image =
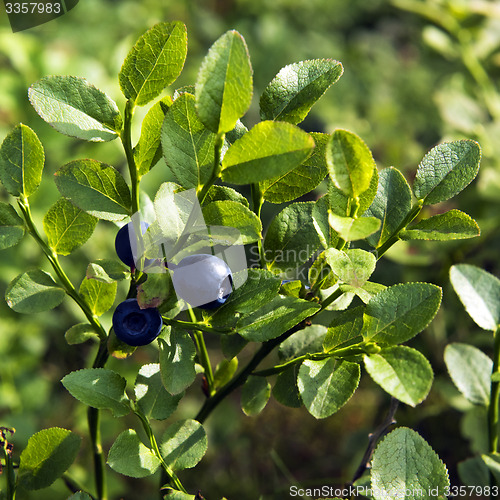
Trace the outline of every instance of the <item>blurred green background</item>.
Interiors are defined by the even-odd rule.
[[[416,409],[400,406],[396,419],[420,432],[448,465],[453,485],[458,484],[457,463],[484,448],[485,416],[464,401],[449,380],[443,360],[444,345],[452,341],[471,342],[491,354],[492,338],[472,323],[453,294],[447,277],[451,263],[472,262],[499,276],[500,178],[500,101],[497,87],[500,70],[500,2],[476,0],[192,0],[144,1],[82,0],[65,17],[14,35],[3,12],[0,27],[0,141],[20,121],[32,127],[39,136],[47,152],[43,184],[31,201],[37,223],[59,195],[51,178],[56,169],[69,160],[87,157],[104,161],[125,172],[125,160],[118,141],[102,144],[87,143],[58,134],[40,119],[28,103],[27,88],[44,75],[65,74],[83,76],[112,97],[124,109],[116,77],[123,59],[139,35],[158,21],[182,20],[188,28],[188,60],[176,87],[194,83],[200,63],[210,45],[226,30],[235,28],[246,38],[254,70],[254,100],[244,122],[249,127],[258,121],[258,99],[265,86],[284,65],[305,59],[329,57],[342,61],[345,74],[316,105],[303,126],[310,131],[332,132],[336,128],[348,128],[362,137],[373,152],[379,168],[398,166],[410,182],[424,153],[438,142],[463,138],[477,139],[484,151],[479,178],[455,200],[428,210],[462,209],[480,222],[482,237],[466,242],[398,245],[379,264],[374,279],[387,285],[403,281],[429,281],[444,287],[443,307],[430,327],[410,344],[427,354],[437,375],[429,398]],[[288,409],[271,400],[263,412],[253,419],[243,416],[236,393],[208,419],[209,451],[198,468],[179,475],[190,491],[201,489],[206,498],[271,499],[288,498],[289,485],[341,485],[351,478],[366,447],[367,437],[388,410],[389,398],[365,375],[355,396],[341,411],[324,421],[316,421],[303,409]],[[61,426],[86,435],[86,410],[68,395],[59,381],[69,371],[89,365],[95,345],[66,346],[63,335],[67,328],[84,318],[68,299],[58,309],[35,316],[20,316],[0,302],[0,425],[15,427],[15,454],[16,458],[32,433],[46,427]],[[113,257],[116,226],[100,221],[92,240],[69,257],[60,258],[77,287],[90,260]],[[3,294],[12,277],[32,266],[50,271],[33,241],[27,236],[20,245],[0,255],[0,289]],[[108,469],[112,499],[155,498],[159,479],[129,480]],[[146,347],[125,361],[112,360],[108,365],[133,380],[141,364],[156,361],[155,347]],[[116,420],[104,411],[102,419],[104,443],[107,450],[121,430],[138,425],[132,417]],[[84,439],[80,456],[69,472],[88,488],[92,483],[89,443]],[[173,418],[192,418],[204,398],[197,381]],[[50,488],[35,493],[19,492],[19,499],[60,499],[68,495],[60,480]],[[161,182],[171,179],[163,162],[143,179],[143,187],[152,196]],[[221,359],[217,338],[207,338],[214,362]],[[146,110],[137,112],[135,139]],[[267,221],[280,207],[270,206],[265,213]],[[121,287],[116,300],[121,301],[127,292]],[[7,200],[6,191],[0,190],[0,199]],[[159,423],[157,429],[160,434],[167,423]],[[110,314],[102,320],[109,326]]]

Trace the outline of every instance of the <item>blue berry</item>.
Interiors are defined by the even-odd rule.
[[[163,321],[158,309],[154,308],[141,309],[136,299],[132,298],[120,303],[114,311],[112,322],[114,331],[117,337],[122,341],[131,346],[139,346],[151,343],[159,334],[163,325]]]
[[[177,266],[168,266],[173,269],[172,279],[176,293],[178,296],[192,306],[204,309],[214,309],[225,303],[231,292],[233,283],[231,270],[227,264],[221,259],[215,256],[207,254],[196,254],[183,258]]]
[[[123,263],[130,267],[135,267],[134,257],[132,248],[131,241],[136,241],[136,236],[133,223],[131,222],[120,228],[115,239],[115,249],[118,256]],[[147,222],[141,221],[140,224],[142,236],[144,235],[150,225]],[[144,265],[147,266],[151,262],[149,259],[145,259]]]

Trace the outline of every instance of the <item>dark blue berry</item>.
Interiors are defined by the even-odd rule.
[[[158,309],[154,308],[141,309],[136,299],[132,298],[120,303],[115,310],[112,321],[115,334],[122,341],[131,346],[139,346],[151,343],[159,334],[163,325],[163,321]]]
[[[133,223],[131,222],[120,228],[115,239],[115,249],[118,256],[123,263],[130,267],[135,267],[134,257],[132,248],[131,241],[136,241],[136,236]],[[150,225],[146,222],[141,220],[140,224],[142,236],[144,235]],[[152,261],[145,259],[145,266]]]
[[[178,265],[169,267],[174,269],[172,279],[176,293],[178,296],[192,306],[204,309],[214,309],[225,303],[232,291],[233,280],[231,271],[228,265],[221,259],[215,256],[207,254],[195,254],[182,259]]]

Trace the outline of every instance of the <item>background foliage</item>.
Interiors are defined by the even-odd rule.
[[[109,94],[123,110],[124,100],[115,81],[122,61],[139,34],[158,21],[182,20],[188,27],[188,60],[177,86],[195,82],[197,69],[211,42],[232,27],[244,35],[253,59],[255,95],[245,123],[249,127],[258,120],[258,96],[282,65],[310,58],[332,58],[342,61],[346,72],[315,108],[303,124],[308,130],[330,132],[339,127],[354,131],[368,143],[379,168],[395,165],[411,180],[424,153],[439,141],[473,137],[483,148],[482,171],[473,185],[452,202],[425,210],[463,209],[478,221],[483,233],[479,239],[435,245],[400,242],[379,265],[373,280],[387,285],[407,281],[428,281],[444,287],[443,307],[429,329],[409,344],[427,354],[437,376],[428,399],[415,410],[401,407],[396,420],[422,434],[449,467],[452,484],[457,484],[457,464],[472,452],[484,450],[485,440],[475,431],[480,411],[461,397],[448,376],[443,357],[445,344],[458,341],[473,344],[491,355],[491,340],[466,316],[448,281],[449,265],[461,262],[476,264],[498,276],[500,177],[500,103],[495,84],[500,68],[500,8],[497,2],[429,0],[371,0],[304,0],[122,1],[84,0],[65,17],[25,32],[13,34],[4,17],[0,25],[0,139],[20,121],[35,129],[47,153],[44,175],[50,177],[61,165],[75,158],[91,157],[125,170],[124,159],[116,141],[97,145],[62,136],[43,123],[28,103],[27,88],[45,75],[68,74],[84,77]],[[242,415],[236,393],[206,423],[211,448],[197,469],[201,477],[212,477],[210,495],[255,499],[262,492],[265,498],[282,498],[290,484],[340,484],[351,478],[366,446],[367,437],[387,410],[389,399],[365,376],[350,403],[330,419],[315,421],[304,409],[290,410],[272,402],[254,419]],[[64,332],[81,317],[70,301],[40,316],[19,316],[0,301],[0,425],[16,427],[14,447],[24,449],[29,436],[44,427],[61,426],[86,434],[85,414],[59,382],[66,373],[81,367],[91,345],[69,346],[63,340]],[[64,261],[73,280],[83,277],[88,261],[111,256],[116,227],[110,222],[100,222],[91,241]],[[27,237],[17,248],[3,251],[0,262],[1,293],[15,276],[30,267],[48,268],[37,249]],[[136,493],[123,477],[110,472],[112,497],[142,498],[153,495],[158,481],[144,482],[144,489]],[[32,198],[37,224],[58,195],[54,182],[45,182]],[[119,368],[133,380],[139,366],[156,359],[151,347],[139,351]],[[118,432],[135,424],[124,419],[120,430],[112,416],[103,413],[103,438],[107,449]],[[144,189],[170,179],[167,169],[158,166],[143,181]],[[50,488],[36,493],[36,499],[62,497],[66,491],[59,481]],[[73,473],[84,484],[91,482],[90,473],[76,464]],[[189,400],[179,409],[179,419],[193,415]],[[192,405],[197,405],[199,383],[190,388]],[[185,485],[195,491],[195,477],[186,475]],[[275,204],[265,213],[268,219],[282,207]],[[321,189],[303,199],[315,199]],[[218,340],[214,338],[212,348],[219,349]]]

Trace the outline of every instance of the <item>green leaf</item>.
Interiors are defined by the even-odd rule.
[[[135,382],[134,390],[137,406],[146,417],[161,420],[168,418],[176,409],[179,402],[183,398],[183,393],[173,396],[166,391],[161,380],[160,365],[156,363],[143,365],[140,369]]]
[[[77,434],[65,429],[55,427],[44,429],[31,436],[26,447],[22,452],[20,456],[20,462],[18,474],[18,484],[28,490],[36,490],[48,487],[68,469],[75,459],[80,448],[81,438]]]
[[[500,280],[491,274],[475,266],[464,264],[451,266],[450,273],[450,279],[454,289],[468,313],[478,326],[486,330],[496,331],[500,322]]]
[[[14,278],[8,286],[5,295],[7,305],[16,312],[30,314],[45,311],[53,308],[57,306],[61,303],[65,296],[65,291],[56,284],[51,275],[41,270],[37,269],[23,273]]]
[[[125,97],[141,106],[146,104],[156,98],[165,88],[176,80],[183,68],[187,52],[187,34],[185,25],[180,20],[171,23],[163,22],[155,25],[141,36],[126,57],[119,74],[120,87]]]
[[[113,329],[111,329],[110,334],[108,338],[107,347],[109,354],[113,357],[117,359],[126,359],[134,353],[137,348],[136,346],[131,346],[117,338],[115,333]]]
[[[237,330],[240,335],[248,341],[261,342],[275,338],[299,323],[319,310],[320,306],[310,302],[292,297],[276,296],[265,305],[242,317],[237,324]]]
[[[65,334],[65,338],[66,342],[70,345],[76,345],[85,342],[90,339],[99,340],[99,336],[94,329],[89,323],[81,323],[72,326],[67,330]]]
[[[463,239],[475,237],[480,235],[480,229],[476,221],[467,214],[458,210],[451,210],[445,213],[436,215],[421,221],[400,233],[401,239],[406,240],[430,240],[443,241],[455,239]]]
[[[332,135],[326,147],[326,160],[330,177],[335,186],[339,189],[346,195],[352,198],[358,197],[369,188],[375,163],[370,150],[364,142],[355,134],[346,130],[337,129]]]
[[[306,360],[301,364],[297,380],[298,389],[304,405],[311,415],[318,419],[328,417],[340,409],[353,395],[358,385],[360,377],[360,368],[358,364],[346,361],[339,361],[332,358],[328,358],[320,361]]]
[[[89,239],[93,232],[98,221],[97,218],[81,210],[65,198],[60,198],[47,212],[44,217],[43,222],[44,230],[47,236],[50,248],[60,255],[68,255],[74,250],[85,243]]]
[[[230,132],[235,126],[238,119],[242,117],[250,106],[252,95],[252,69],[247,47],[244,38],[236,31],[232,30],[225,33],[213,44],[201,65],[196,84],[196,104],[199,117],[202,122],[208,129],[217,134]]]
[[[375,500],[386,500],[390,498],[397,498],[403,500],[416,498],[413,492],[424,491],[424,498],[431,498],[429,491],[433,491],[432,498],[444,499],[449,486],[449,480],[446,466],[425,440],[413,430],[401,426],[387,435],[377,447],[373,456],[371,472],[371,484]]]
[[[0,250],[6,249],[15,245],[24,237],[24,223],[17,213],[13,206],[4,202],[0,202]]]
[[[366,304],[370,301],[373,296],[386,289],[384,285],[367,281],[361,287],[357,287],[352,285],[340,283],[339,288],[344,294],[354,294],[357,296]]]
[[[260,188],[262,195],[266,201],[273,203],[282,203],[295,200],[301,196],[308,193],[318,186],[328,173],[326,164],[325,153],[325,148],[329,138],[329,134],[315,133],[310,133],[316,145],[311,155],[300,165],[287,173],[278,176],[260,183]]]
[[[236,356],[230,359],[224,359],[219,363],[217,365],[214,374],[214,388],[217,389],[229,382],[235,373],[238,367],[238,359]]]
[[[247,198],[237,191],[233,189],[226,186],[213,185],[208,191],[203,204],[204,206],[216,201],[234,201],[244,205],[248,208],[249,204]]]
[[[487,406],[489,405],[491,381],[493,363],[491,359],[478,349],[470,345],[459,343],[452,343],[446,346],[444,354],[444,359],[451,378],[455,385],[464,396],[473,404]]]
[[[406,180],[400,171],[392,167],[384,169],[380,174],[379,178],[377,192],[373,201],[365,215],[375,217],[381,221],[380,229],[374,234],[370,235],[367,239],[372,246],[378,247],[387,241],[392,235],[396,233],[402,223],[411,210],[411,190]]]
[[[174,490],[169,487],[168,488],[168,500],[197,500],[195,496],[196,495],[191,495],[183,492],[181,491]],[[163,492],[164,490],[165,489],[160,490]]]
[[[130,214],[131,204],[130,191],[125,181],[119,172],[109,165],[93,160],[77,160],[68,163],[59,169],[55,174],[55,182],[59,192],[77,206],[86,212],[101,219],[113,221],[120,220]]]
[[[497,484],[500,484],[500,458],[497,453],[491,453],[487,455],[482,453],[481,458],[485,465],[486,464],[487,468],[492,474]],[[478,483],[477,482],[473,484],[475,487]]]
[[[264,121],[257,124],[252,129],[231,145],[224,156],[222,163],[222,178],[224,182],[240,185],[254,183],[284,175],[301,165],[310,155],[315,145],[311,136],[296,126],[283,122]]]
[[[226,358],[231,358],[237,355],[249,342],[235,333],[227,335],[220,336],[221,348],[222,352]]]
[[[457,470],[460,479],[464,485],[472,487],[484,488],[486,486],[490,486],[490,474],[488,468],[480,455],[462,461],[457,464]]]
[[[110,309],[114,302],[117,290],[117,282],[107,283],[92,279],[84,278],[81,284],[79,292],[81,296],[87,304],[94,315],[100,316]]]
[[[234,291],[223,305],[217,308],[209,320],[210,324],[217,326],[233,326],[239,318],[243,315],[251,313],[260,307],[268,303],[277,296],[280,286],[281,280],[268,271],[257,269],[248,269],[248,275],[245,283]]]
[[[265,89],[260,99],[260,115],[262,120],[278,120],[297,124],[303,121],[316,101],[340,78],[343,72],[342,64],[338,61],[330,59],[316,59],[303,61],[283,67]]]
[[[12,195],[16,197],[24,196],[28,197],[36,191],[41,181],[45,157],[43,147],[36,134],[30,128],[23,124],[19,124],[5,137],[0,148],[0,180],[8,192]]]
[[[129,400],[125,392],[126,380],[114,371],[102,368],[90,368],[71,372],[61,380],[62,383],[72,396],[88,406],[99,409],[110,409],[115,417],[121,417],[127,415],[130,411],[130,405]]]
[[[202,425],[197,420],[187,419],[176,422],[169,426],[163,435],[159,446],[162,456],[168,467],[175,471],[178,471],[196,466],[203,457],[207,449],[207,439],[205,431]]]
[[[259,217],[246,206],[237,201],[216,201],[203,206],[202,210],[205,222],[209,226],[225,226],[235,228],[240,232],[241,236],[240,244],[247,244],[259,241],[262,237],[262,225]]]
[[[325,351],[330,351],[336,349],[341,349],[360,342],[363,340],[361,333],[363,325],[363,316],[365,308],[360,306],[346,310],[336,317],[329,326],[327,333],[324,339],[323,346]]]
[[[86,276],[89,279],[94,279],[106,283],[110,283],[128,278],[130,275],[130,269],[125,266],[121,261],[110,259],[99,259],[87,265]]]
[[[255,376],[250,375],[245,382],[242,388],[241,397],[241,404],[243,412],[248,416],[253,416],[259,414],[265,407],[269,399],[271,392],[271,386],[265,377]]]
[[[429,361],[418,351],[405,346],[397,346],[384,349],[378,354],[364,356],[365,368],[375,382],[381,386],[387,393],[410,406],[414,407],[426,398],[430,390],[433,379],[433,372]]]
[[[410,339],[427,327],[434,317],[440,306],[442,294],[441,288],[435,285],[426,283],[406,283],[389,287],[374,296],[368,303],[365,310],[363,333],[364,338],[386,346],[402,343]]]
[[[381,227],[381,222],[379,219],[372,217],[363,217],[359,218],[343,217],[330,212],[328,215],[328,221],[331,227],[338,233],[340,237],[346,241],[354,241],[366,238],[377,231]]]
[[[161,140],[165,161],[181,186],[187,189],[192,188],[197,189],[208,181],[212,172],[215,157],[214,148],[217,136],[203,125],[196,112],[195,99],[193,95],[185,93],[175,100],[166,116],[161,132]]]
[[[433,148],[425,155],[418,168],[413,187],[415,195],[419,200],[423,200],[424,204],[433,204],[445,201],[462,191],[477,175],[481,156],[481,150],[477,142],[470,140],[462,140],[440,144]]]
[[[272,392],[273,397],[280,403],[285,406],[293,408],[298,408],[302,406],[302,402],[298,390],[296,381],[298,368],[295,364],[278,374]]]
[[[332,248],[325,250],[326,261],[339,280],[354,287],[362,287],[369,278],[375,269],[376,263],[376,258],[372,253],[359,249],[350,249],[342,251]]]
[[[159,349],[159,358],[162,381],[167,391],[173,395],[179,394],[192,384],[196,376],[194,361],[196,350],[193,341],[186,331],[168,328],[163,336],[158,339]]]
[[[110,97],[83,78],[72,76],[47,76],[34,83],[28,91],[30,102],[42,119],[63,134],[85,140],[97,142],[110,141],[117,138],[122,126],[122,119],[116,104]]]
[[[320,241],[313,223],[312,214],[315,205],[314,202],[304,202],[290,204],[280,212],[272,221],[267,231],[264,244],[267,266],[269,270],[293,271],[297,272],[299,266],[307,262],[320,245]]]
[[[171,97],[166,97],[153,105],[148,112],[142,122],[140,139],[134,149],[134,157],[138,172],[139,177],[141,177],[149,172],[157,163],[162,158],[161,134],[162,126],[167,112],[172,104]]]
[[[141,478],[154,474],[160,465],[160,460],[151,449],[144,445],[134,430],[129,429],[122,432],[117,438],[109,451],[108,455],[107,464],[114,470],[119,473],[130,477]]]
[[[327,331],[326,327],[322,325],[312,325],[293,334],[280,344],[279,351],[278,353],[281,360],[285,361],[310,353],[320,352],[323,350],[322,346],[323,340]]]

